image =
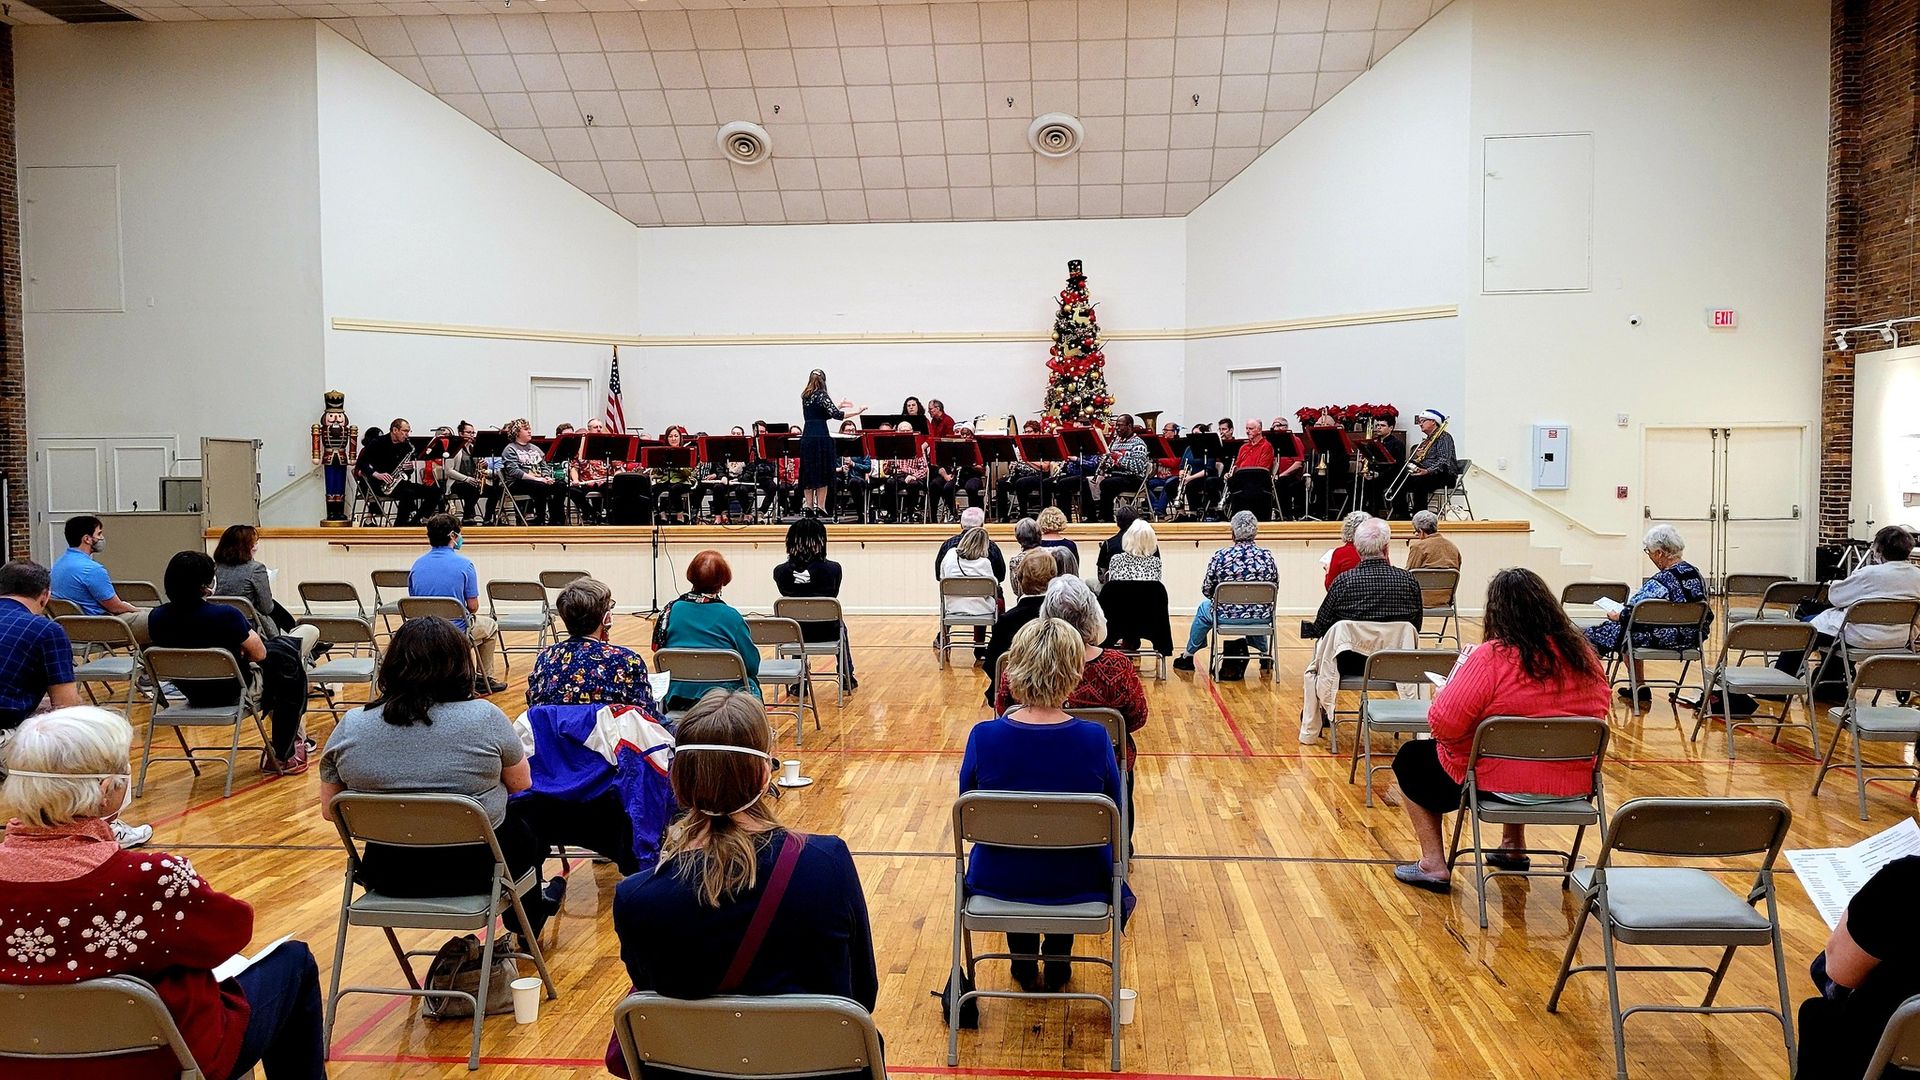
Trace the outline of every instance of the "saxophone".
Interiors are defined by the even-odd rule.
[[[380,492],[381,496],[391,496],[405,480],[407,471],[410,467],[415,454],[413,446],[410,442],[402,457],[391,471],[387,482],[381,486]]]
[[[1441,421],[1432,436],[1424,440],[1408,454],[1407,459],[1399,473],[1384,492],[1384,498],[1390,503],[1396,500],[1410,477],[1413,469],[1424,461],[1433,444],[1447,429],[1447,421]]]

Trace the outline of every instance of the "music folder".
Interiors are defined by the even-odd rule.
[[[991,464],[1004,462],[1009,463],[1020,459],[1020,451],[1017,436],[987,434],[976,436],[976,443],[983,462]]]
[[[546,460],[550,462],[561,462],[571,460],[578,456],[578,452],[584,441],[584,433],[574,432],[553,438],[546,447]]]
[[[751,458],[752,441],[748,436],[702,436],[697,438],[702,460],[717,463],[747,462]]]
[[[799,435],[784,431],[758,436],[756,442],[759,455],[764,459],[770,460],[786,457],[797,457],[799,452]]]
[[[1304,456],[1298,437],[1292,431],[1269,429],[1264,434],[1267,441],[1273,447],[1276,458],[1299,458]]]
[[[866,413],[858,417],[860,426],[864,431],[881,430],[892,430],[899,423],[905,420],[905,416],[894,414],[878,414]]]
[[[868,431],[863,436],[867,456],[879,460],[907,460],[918,456],[918,437],[914,432]]]
[[[582,451],[579,456],[584,460],[626,463],[634,460],[638,441],[636,437],[622,434],[604,433],[589,433],[581,439]]]
[[[1059,434],[1022,434],[1017,437],[1022,456],[1028,463],[1048,463],[1064,461],[1068,455],[1067,445]]]
[[[694,448],[687,446],[673,447],[662,445],[648,446],[642,450],[643,464],[645,468],[686,469],[692,467],[694,460]]]
[[[1199,430],[1184,437],[1184,448],[1202,454],[1209,454],[1217,461],[1223,452],[1223,445],[1217,433],[1211,430]]]
[[[1170,440],[1163,436],[1152,433],[1140,433],[1140,437],[1147,448],[1150,457],[1156,462],[1161,459],[1178,456],[1179,452],[1174,445],[1178,440]]]
[[[974,440],[961,438],[945,438],[934,441],[934,465],[954,472],[963,467],[979,467],[984,463],[980,449]]]
[[[765,424],[767,430],[767,434],[780,435],[791,433],[793,429],[791,424],[785,423],[775,423],[769,422]]]

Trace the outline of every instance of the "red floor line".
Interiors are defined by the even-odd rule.
[[[1089,1071],[1058,1069],[999,1068],[980,1066],[924,1066],[900,1065],[889,1062],[886,1070],[891,1073],[950,1076],[1000,1076],[1026,1078],[1033,1080],[1094,1080],[1123,1077],[1129,1080],[1301,1080],[1295,1077],[1235,1077],[1205,1074]],[[337,1062],[398,1064],[454,1064],[467,1062],[466,1055],[334,1053],[330,1060]],[[559,1067],[604,1067],[604,1060],[595,1058],[533,1057],[481,1055],[480,1062],[485,1065],[525,1065]]]
[[[329,1057],[334,1060],[340,1060],[348,1048],[366,1035],[380,1022],[408,1003],[412,999],[404,997],[392,997],[388,1002],[347,1032],[345,1036],[334,1042]]]
[[[1230,732],[1240,747],[1242,757],[1252,758],[1256,756],[1217,690],[1216,683],[1210,678],[1205,681],[1209,694],[1219,710]]]
[[[147,823],[156,826],[173,823],[201,810],[219,804],[228,798],[238,796],[281,778],[277,776],[267,776],[234,789],[232,796],[216,797],[178,811],[151,820]]]

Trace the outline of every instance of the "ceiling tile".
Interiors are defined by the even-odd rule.
[[[1124,117],[1123,147],[1127,150],[1167,150],[1169,143],[1170,117],[1166,115],[1138,115]]]
[[[848,87],[846,93],[852,122],[857,123],[889,122],[897,119],[894,88],[885,85]]]
[[[1259,147],[1263,145],[1262,138],[1263,114],[1255,112],[1223,114],[1217,118],[1215,146],[1236,148]]]
[[[784,9],[784,16],[791,45],[797,48],[834,47],[842,43],[836,35],[833,11],[825,8],[803,9]]]
[[[501,128],[516,127],[534,128],[538,126],[538,119],[526,94],[522,93],[484,94],[490,114]]]
[[[933,83],[937,81],[933,46],[916,44],[904,45],[890,45],[885,49],[893,84]]]
[[[681,192],[691,192],[694,187],[685,162],[673,160],[654,160],[644,163],[650,188],[654,193]]]
[[[1063,112],[1073,116],[1079,114],[1079,83],[1071,81],[1041,81],[1030,84],[1032,95],[1032,111],[1037,115],[1053,112]]]
[[[1167,175],[1169,181],[1182,182],[1206,182],[1211,178],[1213,152],[1211,148],[1173,150],[1169,152]]]
[[[828,220],[848,222],[870,220],[865,193],[857,189],[848,191],[827,191],[823,192]]]
[[[1271,34],[1274,30],[1279,0],[1229,0],[1225,30],[1226,35]],[[1325,0],[1320,0],[1323,8]]]
[[[866,200],[869,217],[873,220],[887,221],[908,220],[910,215],[907,193],[903,188],[890,190],[869,190],[866,194]]]
[[[773,170],[765,164],[743,165],[727,161],[726,166],[731,172],[733,186],[740,192],[756,192],[777,191],[777,179]],[[697,171],[690,164],[690,173],[698,176]]]
[[[1266,93],[1267,77],[1258,75],[1230,75],[1222,78],[1219,101],[1219,112],[1257,112],[1264,108]]]
[[[694,47],[702,51],[724,51],[741,49],[744,45],[735,15],[731,10],[688,11],[687,18],[693,37]]]
[[[1125,76],[1127,46],[1124,40],[1106,41],[1080,41],[1078,49],[1078,70],[1082,79],[1103,79],[1120,78]]]
[[[1332,0],[1327,15],[1326,30],[1331,31],[1373,31],[1378,24],[1381,4],[1381,0]]]
[[[985,154],[989,151],[988,128],[985,119],[946,119],[942,123],[947,151],[950,155],[959,154]]]
[[[554,158],[559,161],[572,161],[593,160],[595,156],[591,142],[584,127],[557,127],[545,124],[548,143]]]
[[[445,102],[482,127],[491,129],[496,126],[482,95],[475,93],[448,93],[437,95]]]
[[[610,191],[615,193],[630,192],[648,192],[649,188],[644,164],[636,160],[604,161],[602,167],[607,179]]]
[[[1270,146],[1279,141],[1310,114],[1307,109],[1289,111],[1271,111],[1265,114],[1262,131],[1262,146]]]
[[[422,17],[408,17],[401,20],[414,46],[416,54],[424,56],[435,55],[457,55],[463,52],[461,44],[445,15],[431,15]]]
[[[1169,146],[1176,149],[1210,149],[1214,145],[1216,114],[1210,111],[1187,113],[1176,113],[1171,118]]]
[[[415,55],[415,48],[405,28],[398,19],[368,19],[356,23],[364,40],[364,48],[373,55],[383,59]]]
[[[435,93],[443,98],[452,94],[478,94],[481,89],[464,55],[422,57],[422,61]]]
[[[828,123],[810,122],[807,126],[815,154],[822,157],[851,156],[856,152],[852,125],[848,123]]]
[[[668,89],[704,88],[708,85],[699,53],[677,51],[673,52],[656,52],[652,54],[654,66],[661,85]]]
[[[1366,67],[1372,51],[1372,34],[1368,32],[1349,32],[1335,33],[1329,32],[1325,37],[1320,63],[1320,71],[1359,71]]]
[[[674,127],[668,126],[636,126],[631,131],[643,160],[654,161],[678,159],[682,154]]]
[[[1188,213],[1205,201],[1214,189],[1210,183],[1204,182],[1195,183],[1169,183],[1166,187],[1166,203],[1163,212],[1169,215],[1182,215]]]
[[[529,54],[514,57],[523,86],[530,91],[563,91],[571,89],[563,66],[556,54]]]
[[[1026,3],[993,2],[978,5],[982,42],[1013,42],[1029,40],[1029,21]]]
[[[707,224],[733,224],[744,223],[744,214],[737,194],[731,191],[701,192],[698,199],[703,219]]]
[[[616,210],[631,221],[638,225],[655,225],[661,222],[660,212],[654,196],[650,194],[624,193],[616,192],[613,197]]]
[[[1175,43],[1174,75],[1178,76],[1217,75],[1222,72],[1224,39],[1219,37],[1181,37]]]
[[[559,174],[571,183],[590,194],[604,194],[610,192],[599,161],[590,161],[564,162],[559,163]]]
[[[958,220],[986,220],[994,217],[993,189],[989,187],[971,187],[967,188],[955,187],[950,190],[954,217]]]
[[[1079,44],[1075,42],[1034,42],[1028,46],[1033,77],[1045,80],[1060,80],[1075,77],[1079,70]]]
[[[1316,81],[1315,75],[1301,74],[1278,74],[1269,76],[1267,93],[1264,107],[1268,112],[1311,109]]]
[[[1170,111],[1172,79],[1168,78],[1154,78],[1136,79],[1128,78],[1126,82],[1126,114],[1154,113],[1166,113]]]
[[[933,187],[919,188],[909,188],[907,192],[911,217],[918,221],[934,221],[951,219],[952,214],[951,195],[944,187]]]
[[[907,122],[902,122],[897,125],[899,150],[904,155],[944,155],[946,149],[942,122],[936,119]]]
[[[686,164],[695,192],[734,190],[734,164],[724,159],[717,158],[706,160],[690,160]]]
[[[557,50],[561,52],[601,52],[602,47],[590,15],[583,13],[570,14],[546,14],[547,28]]]
[[[529,95],[541,126],[549,128],[584,127],[584,121],[571,92],[542,92]]]
[[[844,73],[845,81],[850,85],[883,85],[891,82],[888,66],[887,51],[883,46],[846,48],[840,49],[840,65]]]
[[[1078,154],[1062,158],[1050,158],[1034,155],[1033,158],[1035,183],[1044,188],[1049,186],[1076,185],[1080,182]]]
[[[1318,77],[1314,102],[1314,107],[1317,108],[1331,98],[1358,76],[1359,72],[1327,72],[1323,71]]]
[[[844,46],[881,46],[885,44],[885,36],[879,7],[836,7],[833,16],[838,45]]]
[[[1035,156],[1027,139],[1027,131],[1032,122],[1024,117],[990,117],[987,122],[988,128],[988,151],[994,154],[1017,154],[1023,156]]]
[[[1080,181],[1083,185],[1094,184],[1120,184],[1123,167],[1123,153],[1116,149],[1112,151],[1083,151],[1076,155],[1079,162]]]
[[[683,156],[690,161],[707,160],[720,161],[722,157],[718,144],[718,128],[712,124],[696,125],[677,125],[674,129]]]
[[[590,18],[602,46],[607,52],[642,51],[649,47],[643,30],[639,14],[631,10],[596,13]]]
[[[662,87],[652,54],[642,53],[609,53],[607,58],[616,88],[623,90],[653,90]]]
[[[523,54],[555,51],[551,37],[547,30],[545,18],[520,17],[498,19],[497,25],[510,50],[516,54]]]
[[[1123,155],[1123,182],[1129,186],[1137,183],[1160,184],[1166,182],[1169,163],[1169,150],[1126,150]]]
[[[1118,184],[1108,185],[1083,185],[1080,189],[1080,215],[1087,218],[1118,217],[1121,212],[1121,188]]]
[[[1374,43],[1368,67],[1375,63],[1408,37],[1414,31],[1403,29],[1376,31],[1373,36]]]
[[[608,126],[625,127],[629,122],[626,118],[617,91],[584,91],[575,93],[575,102],[587,126]],[[593,117],[591,121],[585,120],[589,116]]]
[[[772,161],[778,188],[785,191],[818,189],[820,185],[816,160],[811,158],[785,159],[776,151]]]
[[[1032,105],[1031,84],[1026,82],[996,82],[985,85],[985,97],[988,104],[990,118],[1003,119],[1016,116],[1020,118],[1018,122],[1023,125],[1039,112]]]
[[[821,192],[814,190],[782,190],[781,200],[788,221],[799,223],[821,222],[827,220]]]
[[[694,49],[696,44],[687,12],[662,9],[640,11],[643,29],[650,49],[656,52]]]
[[[1298,72],[1316,72],[1319,68],[1320,58],[1324,45],[1324,34],[1284,34],[1273,37],[1272,57],[1270,67],[1273,72],[1287,73]]]
[[[1078,34],[1076,0],[1031,0],[1027,5],[1029,21],[1029,36],[1032,41],[1067,41],[1076,39]]]
[[[1128,13],[1128,0],[1080,0],[1078,16],[1079,36],[1082,40],[1111,39],[1127,37]],[[1166,0],[1143,0],[1149,3],[1166,2]]]
[[[880,122],[868,123],[854,122],[853,127],[857,154],[866,158],[878,155],[896,156],[901,153],[898,126],[892,122]]]
[[[748,68],[744,51],[720,51],[716,52],[702,51],[699,56],[707,85],[713,87],[751,87],[753,83]]]
[[[1174,115],[1218,111],[1220,78],[1214,76],[1177,78],[1173,80],[1172,99]]]
[[[449,22],[459,42],[462,51],[470,56],[485,54],[503,54],[510,50],[493,15],[476,14],[452,16]]]
[[[940,86],[942,114],[943,119],[961,119],[984,118],[986,114],[985,105],[984,85],[979,83],[963,84],[944,84]]]
[[[1128,78],[1160,78],[1173,76],[1174,63],[1174,41],[1170,38],[1134,39],[1127,43],[1126,74]]]
[[[637,126],[647,126],[666,125],[672,122],[664,92],[656,90],[641,91],[623,91],[620,95],[623,110],[626,114],[630,125]]]
[[[936,85],[925,84],[892,87],[896,118],[902,121],[938,121],[940,117],[939,91]]]
[[[1179,0],[1176,33],[1182,37],[1195,36],[1217,36],[1225,33],[1227,0]]]
[[[553,154],[543,129],[537,127],[521,128],[503,128],[497,134],[510,146],[536,161],[553,161]]]
[[[845,80],[841,67],[839,50],[828,48],[793,49],[792,55],[798,84],[802,86],[831,86],[844,84]]]
[[[935,71],[940,82],[963,82],[982,81],[988,77],[984,74],[982,45],[977,44],[944,44],[934,46]],[[1015,78],[1024,79],[1024,74],[997,76],[1003,79]],[[1009,45],[1001,44],[996,48],[1007,49]]]
[[[977,5],[970,3],[939,3],[932,5],[931,14],[933,41],[937,43],[978,43],[981,39],[979,11]]]
[[[741,44],[749,50],[760,49],[785,49],[791,45],[785,13],[776,9],[746,9],[735,12]]]
[[[469,68],[480,91],[488,93],[515,92],[525,89],[513,57],[506,55],[474,55],[467,58]]]
[[[909,6],[884,6],[880,8],[885,43],[889,45],[932,45],[933,38],[928,8],[923,5]]]
[[[775,224],[784,221],[784,212],[779,191],[770,190],[742,191],[738,196],[739,202],[746,222],[758,224]]]
[[[1264,74],[1269,71],[1274,39],[1271,35],[1229,37],[1225,39],[1222,60],[1221,73],[1227,75]]]
[[[1036,189],[1030,186],[1022,187],[1003,187],[997,186],[993,189],[995,217],[1001,219],[1020,219],[1035,217],[1036,207]]]
[[[905,183],[902,159],[898,156],[865,156],[860,159],[861,186],[870,191],[879,188],[905,188]]]
[[[796,87],[782,87],[738,92],[744,95],[751,95],[756,103],[752,111],[757,115],[759,122],[775,128],[805,124],[808,119],[803,100]],[[719,100],[716,91],[716,107]]]
[[[753,49],[746,52],[751,81],[755,87],[794,87],[799,85],[794,57],[791,50],[782,49]]]
[[[704,222],[697,198],[690,192],[682,193],[656,193],[655,197],[663,224],[670,225],[696,225]]]
[[[1274,29],[1281,33],[1300,32],[1319,32],[1327,29],[1329,6],[1328,0],[1279,0],[1277,20]]]
[[[1213,180],[1217,183],[1230,179],[1254,160],[1260,151],[1255,147],[1220,147],[1215,150]]]
[[[1124,80],[1115,79],[1111,80],[1082,80],[1079,85],[1080,114],[1082,118],[1095,116],[1120,115],[1126,111],[1126,84]]]
[[[990,156],[984,153],[949,154],[947,166],[950,186],[956,188],[990,187],[992,183],[991,164]]]
[[[818,180],[820,186],[829,190],[860,187],[861,183],[860,159],[852,157],[842,158],[817,158]]]
[[[1127,216],[1159,216],[1165,212],[1166,187],[1164,183],[1130,184],[1124,185],[1122,212]]]
[[[844,124],[850,122],[851,118],[847,90],[841,87],[807,87],[800,90],[802,105],[810,124]]]
[[[705,90],[670,90],[663,92],[671,121],[675,126],[706,124],[716,124],[718,120],[710,92]]]
[[[1071,218],[1077,216],[1079,211],[1079,189],[1073,185],[1036,188],[1036,216],[1051,219]]]
[[[930,188],[946,188],[948,184],[947,161],[945,155],[922,155],[918,156],[907,156],[902,159],[905,183],[909,191]]]
[[[570,85],[575,91],[600,91],[613,90],[615,86],[605,55],[600,53],[562,53],[559,57]]]

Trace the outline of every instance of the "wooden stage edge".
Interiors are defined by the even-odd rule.
[[[586,526],[534,527],[470,526],[462,530],[466,544],[573,545],[618,545],[650,542],[655,529],[643,526]],[[419,546],[425,531],[417,527],[262,527],[258,536],[268,540],[321,540],[336,545]],[[957,533],[957,524],[910,524],[876,525],[828,523],[832,540],[870,544],[938,542]],[[677,525],[660,527],[660,540],[670,543],[782,543],[789,526],[777,525]],[[1263,522],[1258,535],[1261,542],[1338,540],[1341,522]],[[1155,523],[1154,528],[1161,541],[1226,540],[1230,531],[1226,522],[1206,523]],[[1531,532],[1531,522],[1478,520],[1444,522],[1440,531],[1451,534],[1506,534]],[[1065,534],[1077,542],[1097,542],[1113,534],[1110,523],[1071,524]],[[988,531],[995,540],[1008,545],[1014,543],[1012,524],[989,524]],[[1409,522],[1392,522],[1394,538],[1402,540],[1413,535]],[[206,539],[217,542],[222,530],[208,529]]]

